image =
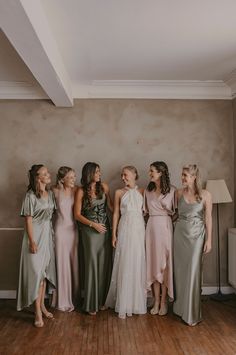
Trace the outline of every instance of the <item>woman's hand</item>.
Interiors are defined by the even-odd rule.
[[[34,241],[30,241],[32,242],[29,242],[29,252],[33,254],[36,254],[37,252],[37,246],[35,242]]]
[[[112,244],[113,248],[116,248],[117,241],[117,237],[116,236],[112,236]]]
[[[102,234],[106,232],[107,230],[106,226],[104,225],[106,224],[97,223],[93,222],[91,227],[94,228],[97,232]]]
[[[203,251],[205,255],[206,254],[209,253],[211,251],[212,247],[210,242],[206,241],[204,245]]]

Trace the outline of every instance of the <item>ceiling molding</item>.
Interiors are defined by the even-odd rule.
[[[108,98],[119,99],[204,99],[217,99],[232,100],[236,95],[236,72],[235,76],[230,79],[231,81],[179,81],[155,81],[157,80],[150,81],[146,80],[136,81],[131,81],[127,80],[121,81],[112,81],[108,80],[104,81],[94,81],[89,84],[83,84],[74,86],[73,95],[74,98],[99,98],[104,99]],[[39,85],[26,82],[0,81],[0,99],[49,99],[49,98]],[[229,84],[232,83],[232,89]],[[233,88],[235,91],[231,91]],[[232,92],[235,94],[232,96]]]
[[[232,95],[231,88],[223,81],[219,80],[215,81],[205,81],[173,80],[95,80],[89,84],[74,85],[73,90],[73,98],[113,98],[126,99],[130,98],[137,99],[217,99],[232,100]]]
[[[42,89],[39,85],[35,85],[27,82],[5,81],[0,81],[0,99],[49,99],[49,98]]]
[[[58,49],[57,45],[50,28],[40,0],[8,0],[0,2],[0,21],[2,30],[43,89],[56,106],[69,107],[73,106],[73,100],[70,80]]]

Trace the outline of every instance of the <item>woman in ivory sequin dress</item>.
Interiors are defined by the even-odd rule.
[[[136,168],[132,166],[127,166],[123,168],[121,176],[124,183],[125,187],[116,191],[115,196],[113,220],[113,229],[112,244],[116,249],[112,275],[111,282],[106,302],[106,306],[114,309],[118,313],[120,318],[124,318],[133,314],[146,314],[146,275],[145,252],[145,228],[143,214],[143,190],[137,187],[136,182],[138,175]]]

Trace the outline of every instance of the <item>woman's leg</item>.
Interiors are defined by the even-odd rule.
[[[39,290],[38,297],[35,302],[35,320],[34,325],[37,327],[43,327],[44,323],[42,317],[41,305],[41,301],[43,290],[43,280],[40,284]]]
[[[41,311],[43,315],[47,318],[53,318],[53,314],[46,309],[45,305],[44,301],[45,303],[45,299],[46,285],[46,281],[44,278],[43,284],[41,296],[41,303],[40,301],[41,307]]]
[[[164,284],[163,282],[161,285],[161,304],[160,308],[159,315],[166,315],[168,311],[167,298],[167,288]]]
[[[160,297],[160,283],[157,281],[156,280],[153,284],[153,288],[155,300],[154,305],[150,312],[153,315],[155,315],[159,313]]]

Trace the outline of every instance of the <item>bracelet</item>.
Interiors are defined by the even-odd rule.
[[[89,227],[92,227],[93,225],[93,223],[91,221],[89,224]]]

